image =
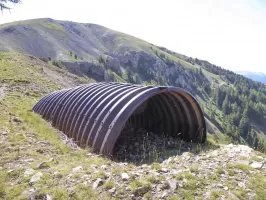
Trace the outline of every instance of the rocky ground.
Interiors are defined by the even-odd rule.
[[[39,160],[21,156],[13,163],[7,163],[0,167],[2,171],[6,172],[6,179],[10,180],[9,184],[15,186],[24,185],[23,190],[19,196],[19,199],[117,199],[260,199],[266,199],[266,155],[260,153],[244,145],[204,145],[201,150],[198,145],[192,145],[188,143],[184,143],[183,148],[178,149],[169,145],[170,150],[176,149],[177,154],[166,157],[160,157],[158,162],[151,162],[148,164],[131,164],[134,162],[116,162],[93,153],[80,149],[69,140],[60,132],[61,140],[72,149],[68,154],[73,156],[69,163],[65,159],[63,155],[53,155],[49,149],[52,144],[46,141],[38,141],[34,134],[29,137],[32,145],[30,148],[42,156],[46,154],[46,160]],[[7,140],[8,132],[2,131],[0,136],[1,142]],[[22,121],[12,116],[14,123],[23,123]],[[85,157],[78,159],[80,152],[86,152]],[[48,190],[54,185],[59,191]],[[83,194],[82,198],[78,196],[79,192]],[[11,178],[17,177],[17,181]],[[34,143],[39,144],[34,147]]]

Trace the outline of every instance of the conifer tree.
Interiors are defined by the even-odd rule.
[[[9,8],[8,3],[12,3],[16,4],[22,2],[19,0],[0,0],[0,9],[1,11],[6,10],[10,10],[10,6]]]

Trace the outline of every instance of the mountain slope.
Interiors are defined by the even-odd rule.
[[[61,88],[83,83],[87,83],[92,80],[83,80],[65,70],[46,63],[32,56],[28,56],[15,53],[0,53],[0,168],[0,199],[56,199],[60,200],[69,199],[124,199],[150,199],[154,197],[161,199],[214,199],[220,196],[232,199],[261,199],[266,196],[265,186],[266,164],[263,165],[266,155],[256,151],[246,146],[238,145],[217,145],[210,135],[207,144],[193,145],[189,144],[189,148],[182,145],[176,151],[174,156],[164,157],[164,163],[145,164],[138,166],[133,163],[117,162],[99,156],[88,150],[79,149],[73,142],[57,131],[47,122],[31,111],[32,106],[45,94]],[[247,193],[242,187],[249,189]]]
[[[31,54],[41,58],[47,62],[54,62],[72,73],[84,78],[91,78],[97,81],[111,81],[128,82],[142,84],[171,85],[184,88],[195,96],[203,108],[208,126],[208,132],[215,133],[216,138],[246,144],[266,152],[266,142],[265,138],[266,128],[265,124],[266,116],[266,86],[262,84],[254,82],[242,76],[221,68],[205,61],[179,54],[128,35],[111,30],[104,27],[92,24],[85,24],[47,19],[36,19],[27,21],[17,22],[6,24],[0,26],[0,51],[18,51],[22,53]],[[226,133],[227,137],[219,133]]]
[[[9,24],[0,25],[0,33],[1,41],[0,49],[10,51],[20,51],[39,57],[51,57],[60,60],[71,60],[70,51],[74,54],[77,54],[79,59],[86,60],[98,59],[100,55],[109,53],[118,55],[124,53],[128,50],[135,51],[143,50],[150,54],[149,44],[131,36],[111,30],[101,26],[93,24],[84,24],[65,21],[58,21],[50,19],[35,19],[37,20],[32,20],[17,22]]]
[[[55,90],[79,84],[92,82],[96,80],[91,79],[92,71],[85,71],[82,67],[77,73],[85,72],[83,77],[68,72],[69,68],[63,66],[57,61],[48,61],[44,62],[33,56],[7,52],[0,52],[0,199],[53,199],[62,200],[69,199],[73,200],[94,199],[194,199],[264,199],[266,195],[266,163],[266,155],[243,145],[218,145],[215,141],[217,136],[208,134],[208,142],[204,144],[183,143],[171,153],[172,156],[160,158],[153,163],[138,165],[126,162],[115,162],[110,159],[92,153],[90,149],[80,149],[69,139],[55,129],[38,115],[31,112],[32,106],[43,96]],[[259,89],[260,85],[244,78],[222,70],[211,65],[206,62],[193,59],[180,61],[179,68],[180,77],[175,74],[170,81],[170,76],[165,75],[165,84],[181,84],[195,94],[200,101],[208,118],[218,126],[227,127],[228,120],[232,113],[223,115],[223,110],[218,107],[224,93],[231,95],[228,101],[239,96],[238,100],[242,102],[250,88],[258,88],[259,92],[249,97],[255,101],[258,95],[263,99],[263,87]],[[125,74],[120,75],[104,64],[90,65],[94,74],[101,74],[97,69],[102,67],[107,78],[116,78],[123,82],[127,80]],[[160,80],[153,69],[147,67],[153,74],[146,76],[135,70],[137,77],[142,77],[145,83],[155,83]],[[206,80],[220,86],[222,90],[210,89],[203,85]],[[226,91],[231,86],[236,90],[241,83],[244,89],[238,89],[238,93],[234,94]],[[196,87],[189,81],[193,80]],[[209,117],[213,112],[215,117]],[[221,120],[226,121],[224,126]],[[108,72],[113,75],[108,77]],[[168,62],[160,58],[164,63]],[[123,73],[128,72],[124,68]],[[209,103],[213,97],[221,97],[215,98]]]

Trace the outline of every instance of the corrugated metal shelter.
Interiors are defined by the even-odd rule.
[[[91,146],[95,152],[107,155],[111,155],[117,139],[125,126],[129,126],[139,128],[143,128],[148,131],[160,134],[164,133],[176,137],[181,137],[185,140],[195,142],[205,142],[206,138],[206,127],[204,117],[199,105],[193,96],[181,88],[173,87],[155,87],[138,85],[115,83],[106,83],[94,83],[87,85],[83,85],[73,88],[60,90],[52,93],[43,98],[34,106],[33,111],[40,114],[45,119],[51,121],[53,126],[57,128],[75,141],[81,146]]]

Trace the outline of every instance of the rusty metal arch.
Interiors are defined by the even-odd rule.
[[[92,83],[94,84],[82,85],[74,88],[66,89],[54,92],[41,99],[33,108],[33,111],[39,114],[45,119],[51,121],[53,126],[64,132],[68,136],[72,138],[81,146],[91,146],[95,152],[107,155],[112,154],[113,149],[120,134],[126,124],[131,126],[144,128],[150,131],[156,131],[160,134],[167,134],[176,137],[182,137],[184,140],[203,143],[206,139],[206,127],[204,117],[201,108],[193,96],[183,89],[175,87],[155,87],[138,85],[115,83]]]

